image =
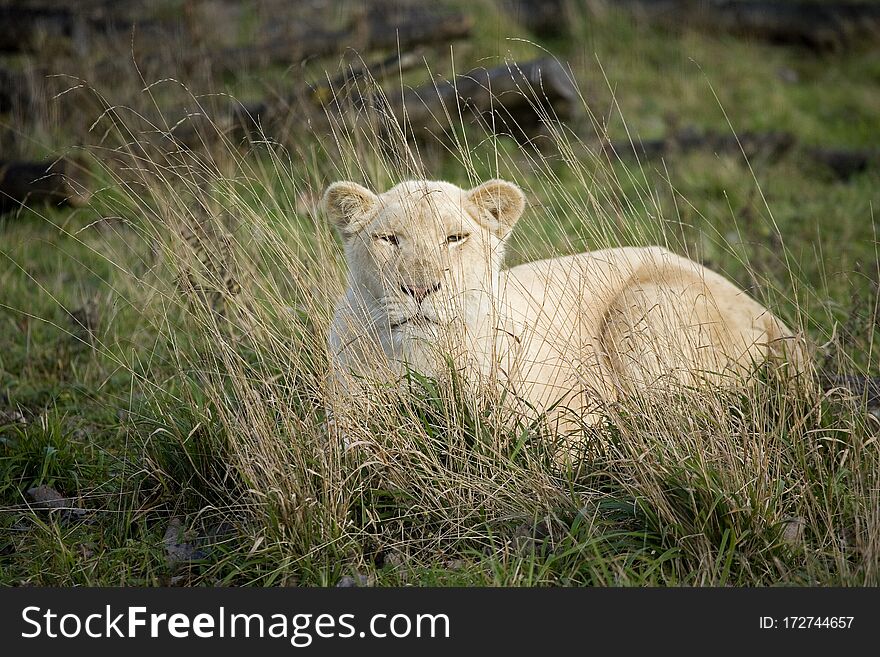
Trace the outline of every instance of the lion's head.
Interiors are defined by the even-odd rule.
[[[524,210],[525,196],[515,184],[495,179],[468,191],[445,182],[413,181],[401,183],[385,193],[377,194],[354,182],[336,182],[324,194],[324,210],[342,235],[348,265],[350,290],[369,299],[369,304],[385,314],[392,330],[428,324],[446,324],[458,318],[472,293],[483,293],[492,290],[502,263],[504,245],[514,225]]]

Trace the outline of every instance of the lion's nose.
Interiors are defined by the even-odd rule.
[[[438,282],[429,286],[410,286],[403,284],[399,287],[403,292],[411,296],[419,303],[430,294],[440,289],[442,283]]]

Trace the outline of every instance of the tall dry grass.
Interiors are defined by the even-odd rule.
[[[876,422],[855,399],[767,370],[752,385],[678,392],[663,401],[637,396],[607,407],[604,427],[583,430],[588,440],[579,466],[560,469],[552,458],[556,437],[534,418],[499,418],[490,401],[472,398],[454,372],[441,382],[411,373],[406,386],[377,390],[345,445],[333,440],[326,423],[326,337],[333,307],[344,286],[345,265],[339,245],[316,207],[323,187],[336,179],[357,180],[378,191],[409,178],[450,177],[465,187],[494,176],[519,183],[532,204],[518,231],[528,236],[514,245],[511,261],[622,244],[661,244],[688,256],[687,227],[666,214],[642,166],[620,167],[592,142],[545,114],[551,150],[514,142],[463,116],[438,116],[438,130],[450,128],[441,140],[407,140],[405,118],[386,115],[388,104],[354,104],[340,96],[319,127],[299,126],[278,142],[276,134],[233,140],[208,119],[202,125],[208,147],[194,150],[178,143],[169,125],[107,102],[95,129],[107,132],[103,146],[95,150],[108,183],[97,201],[126,221],[139,236],[125,251],[105,254],[120,274],[116,290],[138,310],[138,331],[130,340],[151,345],[147,352],[106,344],[104,350],[132,373],[145,402],[139,418],[148,436],[142,445],[151,481],[176,495],[181,508],[231,524],[251,559],[263,559],[258,581],[271,582],[295,572],[302,581],[322,583],[340,570],[392,562],[412,573],[463,557],[482,573],[480,581],[503,583],[678,584],[879,583],[880,499],[876,482],[880,469]],[[790,325],[806,325],[794,279],[790,288],[764,291],[768,300],[788,299]],[[603,138],[603,125],[583,102],[584,125]],[[361,81],[360,91],[367,99],[382,95],[377,84]],[[522,90],[537,102],[541,90]],[[721,234],[704,236],[723,245]]]

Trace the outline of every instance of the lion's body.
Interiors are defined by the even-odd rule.
[[[524,264],[507,271],[503,284],[506,311],[522,329],[516,349],[515,382],[532,405],[542,409],[561,401],[562,406],[581,411],[590,406],[618,398],[621,394],[661,389],[671,385],[719,382],[723,377],[743,374],[775,353],[784,354],[785,339],[793,335],[775,316],[725,278],[661,247],[630,248],[604,250]]]
[[[469,373],[502,385],[528,409],[565,408],[589,419],[601,405],[631,392],[656,390],[671,385],[693,385],[747,373],[752,366],[776,355],[799,361],[800,348],[786,349],[794,334],[770,312],[721,275],[659,247],[609,249],[529,263],[505,270],[500,267],[504,241],[523,208],[501,207],[514,202],[513,192],[498,181],[487,201],[486,185],[468,193],[448,184],[423,182],[402,184],[384,195],[364,198],[360,227],[345,242],[350,270],[348,291],[337,309],[330,333],[329,345],[336,386],[351,392],[352,382],[366,378],[394,379],[407,367],[433,375],[447,356]],[[385,231],[394,231],[394,248],[387,248]],[[488,212],[480,205],[495,202]]]

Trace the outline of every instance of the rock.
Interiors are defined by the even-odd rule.
[[[796,70],[786,67],[780,67],[776,69],[776,77],[783,82],[790,84],[796,83],[800,81],[800,77]]]
[[[43,510],[63,510],[67,515],[78,517],[85,514],[87,510],[74,506],[75,498],[67,498],[63,496],[55,489],[47,485],[41,485],[27,490],[26,495],[31,503],[31,508]]]
[[[805,520],[800,517],[795,517],[784,520],[782,526],[782,540],[786,543],[793,545],[800,544],[803,539],[805,524]]]
[[[204,559],[207,555],[205,551],[198,547],[192,534],[184,529],[180,518],[175,517],[171,519],[164,535],[163,542],[166,553],[166,563],[173,568],[181,564]]]
[[[58,491],[51,487],[46,485],[31,488],[27,490],[26,494],[35,508],[60,508],[64,506],[65,499]]]
[[[27,421],[23,414],[16,410],[11,411],[0,411],[0,425],[16,425],[25,426],[27,425]]]
[[[339,588],[362,587],[366,587],[370,585],[368,576],[356,572],[354,576],[344,576],[337,582],[336,587]]]

